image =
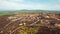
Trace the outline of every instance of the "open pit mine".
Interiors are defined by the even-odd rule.
[[[15,14],[7,16],[0,16],[0,34],[60,34],[60,14],[50,14],[46,13],[45,15],[45,13],[39,14],[41,13],[37,14],[39,13],[35,13],[33,14]]]

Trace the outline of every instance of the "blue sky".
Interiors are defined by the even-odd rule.
[[[20,10],[24,9],[33,10],[40,10],[38,9],[43,10],[60,10],[60,0],[0,0],[0,10]]]

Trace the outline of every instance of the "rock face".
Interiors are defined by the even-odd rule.
[[[37,31],[39,31],[35,34],[60,34],[60,16],[57,14],[14,14],[16,15],[4,16],[0,16],[0,34],[18,34],[18,33],[17,29],[18,31],[21,27],[22,26],[30,28],[32,27],[35,28],[33,27],[38,27]]]

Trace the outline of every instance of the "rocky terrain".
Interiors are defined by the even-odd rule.
[[[19,34],[19,32],[25,32],[31,31],[31,30],[35,32],[36,33],[31,33],[34,34],[60,34],[60,14],[44,14],[46,13],[39,14],[41,13],[37,14],[39,13],[36,13],[32,14],[16,14],[8,16],[0,16],[0,34]],[[20,34],[21,34],[22,33],[20,33]]]

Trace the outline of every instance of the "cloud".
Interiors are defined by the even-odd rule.
[[[0,9],[7,10],[15,10],[24,9],[24,5],[22,4],[20,4],[13,2],[8,1],[0,0]],[[15,0],[15,1],[16,1],[17,0]]]
[[[9,0],[7,1],[14,2],[24,2],[26,0]]]
[[[33,3],[35,4],[28,3],[24,4],[22,3],[26,1],[27,0],[7,0],[9,1],[5,0],[0,0],[0,9],[7,10],[15,10],[28,9],[30,10],[33,9],[31,10],[35,9],[48,10],[60,10],[60,5],[58,4],[52,5],[44,4],[38,3],[40,4],[32,2]],[[19,3],[16,2],[21,2]]]

